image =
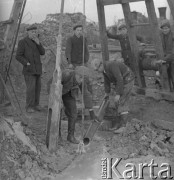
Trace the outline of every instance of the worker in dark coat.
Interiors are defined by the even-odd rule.
[[[118,123],[115,123],[114,127],[112,128],[111,129],[111,130],[115,130],[118,132],[121,127],[126,124],[129,111],[129,106],[128,102],[134,83],[134,75],[130,68],[120,61],[119,62],[115,60],[113,61],[107,61],[104,67],[103,64],[101,60],[97,59],[96,58],[94,63],[93,61],[93,66],[95,70],[96,70],[103,73],[104,79],[105,94],[105,98],[108,98],[111,91],[111,85],[114,85],[115,89],[116,95],[114,99],[115,104],[117,111],[117,112],[119,119]]]
[[[164,57],[163,61],[168,63],[169,68],[168,66],[168,72],[169,78],[172,84],[171,84],[173,87],[172,87],[174,90],[174,38],[172,31],[171,33],[171,29],[170,22],[167,20],[163,20],[161,23],[160,27],[161,29],[161,37],[164,53]]]
[[[39,105],[41,86],[42,62],[41,64],[40,55],[44,55],[45,54],[45,50],[40,42],[38,33],[37,28],[37,26],[33,25],[27,28],[27,30],[28,36],[23,39],[19,41],[17,50],[16,54],[16,58],[23,66],[23,74],[25,79],[26,87],[26,111],[30,113],[35,112],[35,110],[39,111],[42,109]]]
[[[62,71],[62,83],[63,87],[62,92],[62,98],[65,109],[65,113],[68,118],[68,133],[67,140],[72,143],[77,144],[80,142],[74,137],[75,128],[75,124],[77,117],[77,112],[76,99],[78,96],[79,87],[81,84],[83,80],[83,75],[86,76],[90,76],[92,77],[91,71],[86,67],[84,66],[79,66],[75,68],[75,70],[70,69],[66,69]],[[90,92],[86,89],[88,88],[84,88],[85,98],[84,100],[85,106],[92,109],[92,98]],[[52,79],[50,79],[48,84],[46,85],[48,86],[47,89],[49,93],[50,86],[52,81]],[[61,131],[61,128],[60,127],[59,132]],[[60,138],[61,134],[61,132],[59,135]],[[61,123],[60,126],[61,127]]]
[[[108,32],[110,31],[107,31],[107,36],[112,39],[119,40],[121,48],[121,53],[124,60],[124,62],[127,66],[131,68],[134,73],[134,67],[132,65],[133,60],[130,43],[128,35],[127,28],[126,24],[121,24],[118,28],[118,29],[120,33],[121,34],[114,35]],[[142,37],[138,36],[136,36],[138,41],[142,42],[144,41]]]
[[[74,32],[73,36],[72,36],[67,39],[66,46],[65,54],[67,61],[69,65],[69,68],[73,69],[77,67],[77,66],[81,66],[83,65],[87,66],[87,65],[89,58],[89,54],[87,41],[86,37],[84,38],[83,37],[83,26],[81,25],[77,25],[73,27]],[[91,94],[92,97],[92,86],[90,82],[88,77],[85,77],[84,81],[85,87],[88,89],[84,91],[86,92],[88,90]],[[87,107],[84,108],[89,109],[89,112],[92,120],[93,119],[95,118],[94,114],[93,109],[90,109]],[[82,90],[82,83],[80,86],[81,92]],[[84,54],[83,53],[83,46],[84,48]],[[83,58],[83,54],[84,56],[84,60]],[[84,40],[84,44],[83,41],[83,39]],[[85,96],[85,92],[84,95]],[[83,98],[85,99],[87,98]]]

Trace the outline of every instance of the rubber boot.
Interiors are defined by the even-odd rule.
[[[110,131],[113,131],[119,129],[121,126],[122,125],[121,118],[120,116],[117,116],[117,120],[112,122],[112,128],[109,128]]]
[[[58,142],[62,142],[63,138],[62,140],[61,131],[61,119],[59,122],[59,135]]]
[[[75,119],[71,119],[71,121],[69,118],[68,123],[68,132],[67,141],[68,141],[74,144],[79,144],[79,141],[74,137],[75,125]]]
[[[122,133],[125,129],[128,119],[128,114],[129,113],[120,115],[120,121],[121,119],[120,123],[119,128],[114,131],[114,133],[118,134]]]

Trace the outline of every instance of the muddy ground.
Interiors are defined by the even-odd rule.
[[[28,128],[20,125],[20,119],[10,106],[1,109],[0,132],[0,180],[47,180],[51,179],[60,180],[100,180],[102,175],[101,158],[121,158],[123,159],[119,166],[120,172],[124,172],[126,163],[133,163],[137,168],[140,163],[149,163],[153,160],[160,166],[154,170],[156,175],[166,167],[160,167],[162,163],[167,163],[171,168],[171,174],[174,174],[174,130],[173,126],[174,122],[174,103],[162,100],[157,100],[133,93],[130,100],[130,112],[129,121],[124,132],[120,134],[115,134],[109,131],[102,131],[100,128],[96,133],[92,142],[84,148],[85,152],[81,154],[78,151],[78,145],[74,145],[66,141],[67,131],[67,121],[66,117],[62,117],[62,136],[63,140],[58,144],[57,150],[54,154],[50,154],[45,145],[46,125],[47,114],[48,94],[46,90],[46,84],[51,75],[50,68],[48,71],[46,63],[52,63],[48,61],[45,63],[45,73],[43,73],[42,81],[41,104],[43,108],[42,112],[38,112],[31,114],[26,114],[30,120]],[[17,96],[21,105],[23,112],[25,112],[25,87],[23,78],[19,73],[16,77],[11,74]],[[99,74],[96,74],[96,77],[93,81],[93,98],[95,109],[100,105],[103,94],[103,80]],[[109,121],[114,118],[114,109],[111,102],[110,108],[106,112],[105,120]],[[79,108],[79,116],[76,125],[76,131],[75,135],[79,140],[81,136],[80,119],[81,110]],[[91,122],[87,110],[84,125],[86,131]],[[144,179],[150,179],[148,167],[144,172]],[[171,122],[171,126],[157,126],[162,122]],[[147,78],[148,84],[154,87],[154,83],[153,78]],[[163,176],[167,175],[169,180],[169,175],[164,171]],[[112,179],[118,179],[114,173]],[[77,106],[80,107],[80,102]]]

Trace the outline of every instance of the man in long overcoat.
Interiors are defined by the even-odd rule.
[[[42,64],[40,59],[40,55],[44,55],[45,54],[45,50],[40,42],[38,33],[37,28],[37,26],[33,25],[27,28],[27,30],[28,36],[23,39],[19,41],[16,56],[17,61],[19,61],[23,66],[23,73],[26,85],[26,111],[29,113],[35,112],[35,110],[39,111],[42,109],[39,105],[40,98],[41,84]]]

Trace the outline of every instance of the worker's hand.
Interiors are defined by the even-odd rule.
[[[104,98],[105,99],[109,98],[109,93],[105,93]]]
[[[120,97],[120,95],[116,95],[114,99],[115,104],[116,103],[119,103]]]
[[[27,66],[31,65],[29,64],[31,63],[27,62]]]
[[[39,45],[40,44],[40,40],[39,40],[38,36],[35,36],[33,39],[36,43],[37,44]]]
[[[68,68],[70,69],[74,69],[74,66],[71,64],[69,64]]]
[[[167,62],[163,60],[159,60],[154,63],[158,64],[162,64]]]

